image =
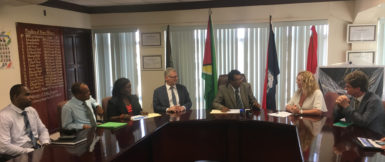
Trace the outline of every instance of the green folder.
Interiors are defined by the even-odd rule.
[[[127,123],[115,122],[109,122],[102,124],[97,126],[97,127],[108,128],[116,128],[121,127],[127,125]]]
[[[342,127],[347,127],[351,125],[352,123],[345,122],[341,121],[334,123],[333,126]]]

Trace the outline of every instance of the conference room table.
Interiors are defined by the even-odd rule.
[[[380,139],[380,135],[369,130],[353,126],[345,127],[334,127],[331,119],[324,116],[302,116],[274,117],[269,115],[272,111],[257,110],[243,112],[239,114],[212,114],[204,110],[189,110],[182,113],[163,114],[162,116],[134,121],[124,121],[127,125],[116,129],[98,128],[91,128],[77,133],[87,135],[87,141],[78,144],[69,146],[63,145],[49,145],[27,154],[23,154],[8,161],[20,162],[25,161],[64,162],[83,161],[88,162],[93,161],[97,162],[102,161],[176,161],[180,162],[189,161],[264,161],[292,161],[325,162],[355,161],[376,162],[385,161],[385,156],[383,152],[362,149],[355,141],[355,137],[362,137]]]

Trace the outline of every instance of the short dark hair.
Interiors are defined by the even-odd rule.
[[[23,87],[25,86],[22,84],[17,84],[13,86],[12,86],[10,90],[10,100],[13,101],[13,97],[16,96],[20,95],[21,92]]]
[[[120,95],[120,90],[124,88],[126,85],[126,84],[130,83],[130,80],[126,78],[118,78],[120,79],[116,80],[113,86],[112,95],[115,97],[120,97],[121,93]]]
[[[71,88],[71,91],[73,95],[80,94],[82,93],[81,88],[80,88],[82,84],[85,84],[80,82],[77,82],[73,83],[73,84]]]
[[[228,79],[229,83],[230,81],[234,81],[235,77],[235,75],[241,75],[240,71],[239,71],[235,69],[236,70],[231,70],[228,74]]]
[[[354,88],[355,88],[359,87],[362,92],[367,92],[368,90],[368,83],[369,85],[368,77],[365,73],[359,70],[356,70],[352,72],[345,76],[344,81],[349,84]]]

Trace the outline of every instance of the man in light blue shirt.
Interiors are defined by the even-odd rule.
[[[103,110],[97,103],[90,95],[90,91],[87,85],[83,83],[74,83],[71,88],[71,93],[72,91],[73,96],[63,107],[61,115],[62,121],[62,128],[70,130],[73,129],[83,129],[90,128],[96,126],[96,119],[94,113],[94,106],[96,111],[99,115],[103,115]]]

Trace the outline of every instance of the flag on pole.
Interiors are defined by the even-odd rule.
[[[173,67],[172,55],[171,54],[171,50],[170,35],[169,37],[170,32],[169,25],[167,26],[166,35],[166,68],[169,67]]]
[[[202,77],[205,81],[204,100],[205,98],[206,104],[206,109],[207,109],[211,110],[212,106],[212,103],[217,93],[218,89],[217,77],[216,62],[215,51],[214,40],[213,35],[211,18],[211,14],[210,13],[208,22],[206,38],[204,55],[202,71]]]
[[[312,32],[312,34],[310,38],[309,46],[308,51],[307,63],[307,67],[306,70],[312,72],[314,74],[316,73],[317,67],[318,66],[317,61],[317,51],[318,43],[317,38],[317,34],[314,24],[311,28]]]
[[[267,57],[267,61],[265,73],[264,87],[263,92],[262,108],[265,109],[269,109],[276,110],[276,101],[275,97],[276,91],[276,86],[278,82],[277,77],[280,72],[278,64],[277,52],[276,51],[275,40],[271,22],[271,15],[270,18],[270,30],[268,46]]]

